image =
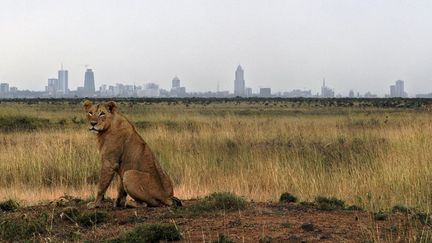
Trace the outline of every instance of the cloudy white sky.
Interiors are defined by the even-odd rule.
[[[233,90],[234,70],[240,63],[245,70],[246,85],[256,90],[260,87],[270,87],[275,91],[303,88],[318,92],[323,76],[336,93],[347,94],[351,88],[362,93],[369,91],[382,95],[388,92],[388,86],[398,79],[406,80],[406,89],[409,94],[432,92],[432,1],[412,0],[181,0],[136,1],[124,0],[0,0],[0,80],[22,89],[43,90],[48,78],[54,77],[62,62],[69,71],[69,85],[72,90],[83,84],[85,64],[95,69],[96,86],[120,82],[140,85],[149,82],[156,82],[163,88],[168,88],[173,77],[177,74],[189,91],[216,90],[217,82],[223,90]]]

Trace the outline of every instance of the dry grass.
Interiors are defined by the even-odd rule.
[[[179,198],[201,197],[217,191],[229,191],[253,200],[262,201],[270,200],[277,201],[282,192],[291,192],[302,200],[313,200],[317,195],[333,196],[371,210],[387,209],[398,203],[430,212],[432,183],[432,125],[429,113],[422,111],[375,108],[354,108],[294,107],[289,103],[259,104],[214,103],[205,105],[193,104],[187,106],[182,104],[120,104],[120,108],[138,127],[141,134],[159,158],[162,165],[172,177],[176,186],[175,191]],[[85,117],[79,105],[41,103],[34,105],[11,103],[1,103],[0,116],[6,118],[16,116],[38,117],[49,120],[49,124],[27,131],[19,130],[8,132],[0,130],[0,199],[13,198],[25,203],[50,200],[66,193],[84,197],[93,195],[98,178],[99,160],[95,139],[79,121]],[[112,189],[108,196],[115,196]]]

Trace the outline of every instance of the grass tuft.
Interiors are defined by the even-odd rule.
[[[283,193],[282,193],[280,197],[279,202],[286,203],[296,202],[298,201],[297,197],[296,197],[293,195],[289,193],[285,192]]]
[[[374,213],[373,216],[374,220],[381,221],[387,220],[388,216],[385,212],[381,211]]]
[[[395,205],[394,207],[393,205],[392,212],[395,213],[410,213],[411,211],[412,210],[407,207],[402,205]]]
[[[327,197],[319,196],[315,198],[315,202],[317,205],[318,209],[324,210],[328,210],[343,209],[345,205],[345,202],[341,200],[334,197]]]
[[[14,219],[0,220],[0,241],[4,240],[5,241],[15,242],[18,241],[22,241],[31,237],[43,234],[47,232],[48,217],[45,213],[36,219]]]
[[[221,234],[218,235],[218,239],[217,239],[211,242],[214,243],[234,243],[234,241],[230,239],[228,238],[230,237],[228,237],[221,233]]]
[[[115,243],[128,242],[135,243],[144,242],[148,242],[155,243],[163,241],[176,241],[182,238],[181,234],[179,230],[175,225],[169,224],[144,224],[136,227],[132,230],[116,238],[110,240],[107,242]]]
[[[16,211],[19,207],[19,203],[11,199],[9,199],[9,200],[1,202],[0,203],[0,211]]]
[[[209,195],[204,198],[200,199],[194,204],[193,204],[186,209],[193,213],[201,213],[221,211],[221,210],[228,211],[243,210],[246,206],[246,200],[243,198],[235,195],[235,194],[227,192],[216,192],[218,193],[213,193]]]
[[[363,211],[365,210],[361,207],[356,205],[351,205],[345,208],[345,209],[349,211]]]
[[[107,218],[107,212],[95,211],[93,212],[85,212],[79,215],[76,219],[79,224],[85,227],[90,227],[95,225],[98,224],[106,222]]]

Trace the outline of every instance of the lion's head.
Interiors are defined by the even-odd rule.
[[[110,127],[113,117],[115,113],[116,105],[114,101],[104,102],[95,104],[94,105],[92,101],[86,100],[83,105],[87,113],[87,118],[90,124],[88,129],[93,132],[98,133],[105,131]]]

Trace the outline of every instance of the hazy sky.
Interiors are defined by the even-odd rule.
[[[176,74],[189,91],[216,90],[218,81],[222,90],[233,90],[234,71],[239,63],[245,70],[246,85],[255,91],[260,87],[271,87],[273,91],[288,90],[296,88],[312,89],[314,93],[318,92],[323,76],[336,93],[347,94],[351,88],[362,93],[369,91],[382,95],[388,92],[388,86],[398,79],[404,79],[408,94],[432,92],[432,1],[410,0],[256,0],[154,0],[150,1],[76,0],[0,0],[0,80],[22,89],[43,90],[48,78],[56,76],[61,62],[69,72],[69,85],[72,90],[83,85],[85,63],[95,70],[96,86],[120,82],[141,85],[148,82],[154,82],[167,89]]]

